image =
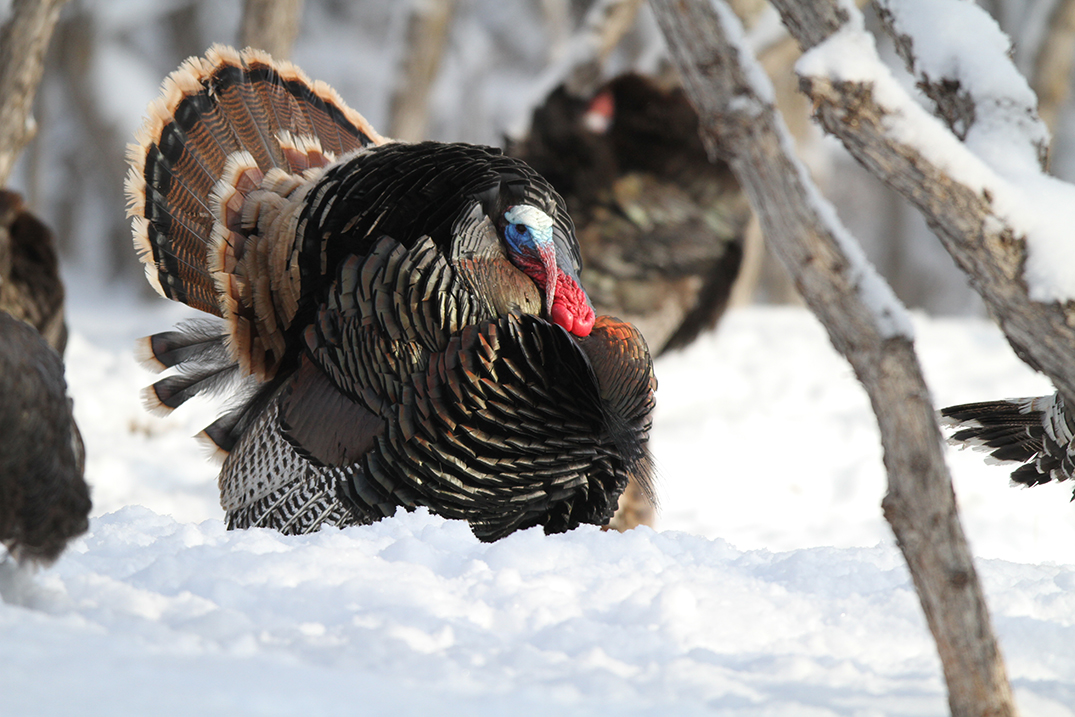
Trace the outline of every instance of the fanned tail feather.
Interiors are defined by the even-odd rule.
[[[347,107],[331,87],[311,80],[290,63],[273,61],[266,53],[249,49],[240,51],[217,44],[202,58],[190,58],[164,81],[161,96],[150,105],[146,121],[127,153],[131,167],[127,178],[128,214],[132,217],[136,248],[147,267],[148,280],[162,295],[228,320],[232,349],[244,370],[268,378],[278,363],[282,345],[274,333],[293,315],[297,292],[284,290],[283,305],[263,316],[263,306],[255,306],[255,286],[271,287],[289,284],[289,277],[277,276],[290,253],[288,245],[293,241],[294,216],[285,217],[275,234],[266,237],[285,199],[316,172],[339,156],[385,140],[356,112]],[[267,200],[278,212],[267,218],[261,217],[265,194],[285,193]],[[242,262],[252,245],[263,255]]]
[[[180,323],[175,330],[151,335],[138,341],[135,350],[136,357],[146,368],[158,372],[186,362],[201,363],[225,360],[230,356],[226,344],[227,336],[219,321],[194,319]]]
[[[249,377],[241,379],[231,398],[231,407],[227,409],[211,424],[196,437],[210,448],[213,453],[229,454],[244,433],[252,426],[259,417],[274,400],[278,391],[278,381],[262,384]]]
[[[305,191],[324,168],[340,156],[386,141],[327,84],[312,81],[290,63],[273,61],[265,52],[214,45],[203,58],[190,58],[163,82],[161,96],[148,107],[147,119],[127,153],[130,165],[126,188],[135,244],[151,284],[162,295],[224,319],[224,325],[190,324],[142,340],[137,353],[152,370],[176,369],[176,373],[155,383],[144,393],[151,410],[167,413],[199,393],[241,388],[235,406],[204,432],[219,449],[229,451],[259,405],[257,383],[272,382],[287,350],[283,334],[298,309],[297,227]],[[254,377],[253,388],[242,388],[246,377]]]

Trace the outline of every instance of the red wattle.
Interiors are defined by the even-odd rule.
[[[594,325],[596,319],[593,309],[589,304],[585,293],[579,285],[565,273],[561,272],[558,276],[554,302],[548,314],[551,320],[576,336],[585,337],[589,335]]]
[[[588,305],[584,305],[585,312],[581,315],[575,317],[572,333],[580,337],[587,337],[591,332],[596,320],[595,312]]]
[[[555,303],[550,312],[550,318],[552,322],[562,327],[567,331],[572,332],[575,324],[575,316],[561,303]]]

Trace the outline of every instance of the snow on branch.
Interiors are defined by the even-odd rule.
[[[958,80],[974,110],[972,122],[965,127],[967,137],[980,136],[981,142],[962,141],[945,123],[925,111],[902,87],[878,58],[872,36],[863,29],[861,15],[853,8],[841,5],[844,21],[824,39],[804,29],[785,5],[795,5],[796,11],[833,4],[832,0],[806,4],[775,0],[787,24],[807,52],[797,66],[801,87],[814,102],[816,118],[868,169],[914,204],[980,293],[1023,361],[1046,374],[1066,396],[1075,396],[1075,304],[1075,242],[1070,241],[1070,227],[1075,226],[1075,187],[1043,174],[1035,159],[1031,160],[1036,122],[1014,121],[1022,129],[1014,142],[1022,147],[1022,161],[1013,161],[1002,149],[1005,119],[1026,118],[1025,81],[999,80],[986,90],[974,71],[963,71]],[[915,62],[915,67],[976,66],[972,61],[957,62],[935,48],[928,63]],[[977,52],[992,52],[994,64],[1007,54],[1003,44],[987,41]],[[1017,108],[1005,112],[982,111],[985,106]],[[1001,126],[975,129],[979,123],[989,124],[996,120]],[[977,45],[961,43],[964,52],[972,52]],[[913,43],[917,47],[929,44],[924,38]],[[1008,87],[1010,100],[999,90]]]
[[[902,306],[887,292],[867,290],[860,250],[841,227],[792,154],[784,125],[773,105],[767,79],[744,45],[737,19],[721,0],[650,0],[701,122],[703,140],[711,151],[725,157],[750,198],[767,240],[792,276],[803,298],[823,323],[834,345],[848,359],[869,395],[880,429],[890,487],[882,505],[908,564],[943,665],[953,715],[1012,715],[1016,711],[974,564],[959,521],[951,481],[943,458],[940,433],[912,343],[906,334],[892,331],[884,314],[902,315]],[[849,4],[787,0],[773,4],[798,14],[818,42],[858,14]],[[855,52],[854,43],[864,44],[863,33],[857,32],[840,52]],[[854,63],[832,61],[831,66],[851,67]],[[822,17],[812,13],[820,7],[828,13]],[[834,80],[855,86],[857,80]],[[921,112],[941,130],[945,127]]]
[[[1037,113],[1037,98],[1013,62],[1011,41],[991,16],[975,4],[964,0],[877,0],[876,6],[885,29],[893,38],[898,53],[916,79],[918,86],[935,104],[939,114],[968,148],[1004,175],[1038,172],[1045,166],[1049,143],[1049,131]]]

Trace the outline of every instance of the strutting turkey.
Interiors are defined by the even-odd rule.
[[[681,87],[657,77],[628,73],[608,81],[587,97],[575,97],[561,84],[533,113],[530,132],[523,140],[508,143],[507,153],[524,160],[547,179],[565,199],[576,228],[585,265],[582,281],[598,312],[613,313],[637,325],[658,354],[688,345],[703,331],[713,327],[725,309],[742,261],[744,236],[750,216],[750,205],[726,162],[709,159],[699,135],[699,119]]]
[[[630,476],[650,486],[647,441],[656,384],[646,343],[632,325],[595,313],[578,283],[580,253],[563,199],[529,166],[488,147],[432,142],[409,144],[384,140],[329,87],[258,51],[215,46],[202,58],[192,58],[167,79],[131,152],[127,188],[136,241],[150,281],[161,294],[224,320],[197,321],[145,339],[143,358],[150,364],[179,371],[149,387],[149,401],[169,411],[197,393],[234,387],[233,405],[203,435],[226,454],[218,481],[229,528],[264,526],[291,533],[371,522],[417,505],[468,522],[479,539],[490,541],[538,524],[550,533],[608,521]]]
[[[59,274],[57,254],[53,236],[49,228],[27,209],[20,195],[13,191],[0,189],[0,310],[26,322],[35,328],[62,358],[66,346],[67,330],[64,318],[64,288]]]
[[[71,403],[66,394],[63,366],[59,357],[32,326],[0,310],[0,542],[19,563],[51,563],[59,556],[70,539],[86,531],[91,502],[83,474],[83,445],[72,416]]]
[[[1057,392],[1050,396],[1019,398],[958,405],[941,409],[942,422],[953,431],[948,438],[950,443],[989,452],[991,459],[1001,463],[1019,463],[1010,476],[1013,483],[1030,486],[1075,478],[1075,419],[1068,410],[1061,394]]]

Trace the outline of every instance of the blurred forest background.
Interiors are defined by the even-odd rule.
[[[411,140],[424,138],[504,146],[506,137],[524,134],[533,107],[582,64],[605,79],[630,69],[656,74],[666,69],[664,42],[647,6],[640,1],[548,0],[277,0],[71,0],[64,7],[50,45],[45,72],[34,106],[39,132],[20,158],[9,183],[57,233],[66,280],[75,286],[105,286],[120,281],[145,285],[132,247],[123,194],[124,153],[164,77],[189,56],[202,54],[211,43],[241,45],[269,29],[258,12],[269,6],[298,18],[268,40],[275,55],[289,57],[312,78],[326,81],[385,135]],[[824,138],[808,117],[808,106],[797,93],[793,67],[798,50],[765,0],[732,0],[752,45],[771,77],[801,155],[867,253],[907,305],[937,314],[982,314],[982,305],[918,215],[850,159],[836,141]],[[1075,180],[1075,115],[1070,97],[1072,56],[1075,52],[1075,0],[996,0],[981,3],[1013,40],[1015,61],[1039,95],[1041,115],[1054,130],[1050,171],[1066,180]],[[796,301],[781,271],[759,249],[749,256],[734,301]],[[610,8],[629,21],[594,40],[593,19]],[[912,82],[890,48],[885,50],[894,72]],[[12,0],[0,0],[0,22],[11,14]]]

